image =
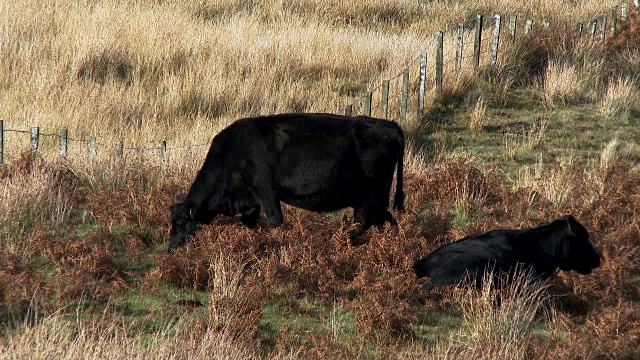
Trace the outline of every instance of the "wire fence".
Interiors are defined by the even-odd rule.
[[[576,39],[584,38],[602,41],[607,37],[615,34],[621,21],[626,22],[631,11],[638,12],[639,0],[631,0],[622,2],[605,12],[596,15],[570,27],[566,24],[553,25],[546,20],[536,22],[520,14],[503,15],[494,13],[476,15],[462,22],[452,24],[444,30],[434,33],[422,48],[418,56],[409,61],[403,69],[357,96],[342,109],[337,109],[336,113],[343,113],[348,116],[364,115],[397,120],[402,127],[411,118],[418,120],[425,114],[425,98],[444,92],[445,80],[453,82],[466,71],[479,71],[497,66],[501,45],[505,46],[505,41],[514,42],[520,37],[530,35],[533,31],[555,29],[566,33],[572,31]],[[117,158],[124,155],[125,150],[135,151],[141,154],[148,152],[158,152],[164,160],[168,151],[178,149],[188,149],[209,146],[209,142],[169,146],[166,140],[147,146],[125,146],[125,138],[115,142],[107,142],[93,136],[83,139],[70,137],[68,129],[61,129],[59,133],[41,133],[39,127],[33,127],[29,130],[5,128],[6,121],[0,119],[0,167],[8,159],[15,159],[6,152],[6,138],[8,134],[29,134],[31,151],[38,151],[42,137],[58,139],[60,157],[69,156],[69,143],[76,143],[86,145],[86,155],[89,160],[95,157],[97,147],[114,149]]]
[[[638,0],[622,2],[610,9],[580,23],[570,26],[565,23],[553,25],[547,20],[536,22],[520,14],[505,16],[496,13],[480,14],[458,23],[453,24],[444,30],[434,34],[418,56],[399,72],[356,97],[352,103],[345,106],[344,113],[350,116],[359,114],[387,118],[391,111],[389,101],[401,95],[399,117],[393,118],[403,125],[410,113],[406,108],[411,92],[381,95],[382,104],[371,104],[378,91],[385,91],[386,83],[403,77],[402,89],[413,87],[417,101],[414,105],[417,107],[416,115],[418,119],[424,114],[426,97],[443,92],[445,75],[452,82],[466,71],[472,70],[477,71],[497,67],[499,60],[500,48],[505,45],[505,41],[513,43],[519,38],[541,30],[546,31],[559,30],[565,33],[574,32],[574,39],[589,38],[602,41],[607,37],[615,35],[619,23],[627,21],[630,7],[638,12]],[[409,71],[417,62],[419,66],[417,74]],[[417,85],[413,83],[408,81],[417,81]],[[380,109],[376,114],[374,109]]]

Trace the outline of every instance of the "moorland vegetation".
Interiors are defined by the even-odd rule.
[[[44,133],[66,128],[77,140],[96,135],[101,146],[92,161],[86,159],[86,145],[71,146],[68,158],[59,159],[56,139],[43,137],[38,153],[29,152],[27,135],[7,133],[5,162],[0,169],[0,355],[7,358],[72,358],[105,359],[154,358],[202,359],[384,358],[529,359],[533,358],[634,359],[640,357],[640,126],[640,16],[631,4],[627,22],[619,22],[617,34],[602,41],[574,38],[573,25],[611,8],[616,1],[494,1],[424,2],[411,0],[329,1],[310,0],[136,1],[31,0],[0,2],[0,116],[7,128],[24,129],[38,125]],[[395,214],[399,227],[370,228],[361,247],[347,244],[350,211],[317,214],[285,206],[285,226],[270,231],[262,218],[257,231],[244,228],[237,218],[219,217],[184,248],[166,254],[170,206],[188,188],[208,148],[181,146],[209,142],[214,134],[239,117],[290,111],[340,111],[358,95],[411,63],[433,32],[487,10],[549,20],[552,26],[503,46],[497,68],[465,71],[445,84],[443,94],[430,94],[422,117],[415,117],[415,98],[405,127],[410,142],[405,159],[406,212]],[[433,302],[411,270],[414,261],[443,244],[489,229],[532,226],[569,213],[590,230],[592,242],[604,257],[603,265],[588,276],[561,272],[550,283],[532,284],[525,278],[501,293],[501,306],[495,306],[493,289],[444,288],[442,301]],[[164,160],[155,152],[127,151],[117,162],[110,147],[124,137],[128,146],[154,146],[165,139],[175,147]]]

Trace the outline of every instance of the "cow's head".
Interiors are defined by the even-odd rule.
[[[551,231],[549,236],[542,240],[542,247],[546,252],[559,260],[559,265],[560,269],[565,271],[574,270],[582,274],[590,274],[592,270],[600,266],[601,262],[601,257],[595,250],[589,239],[589,234],[585,227],[581,224],[571,215],[566,215],[550,223]]]
[[[185,245],[187,239],[197,230],[197,222],[194,218],[193,210],[189,204],[185,202],[178,202],[170,207],[171,221],[170,239],[169,243],[168,252],[170,252],[174,249]]]

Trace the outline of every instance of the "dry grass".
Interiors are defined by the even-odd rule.
[[[611,82],[607,87],[606,91],[603,98],[599,103],[599,112],[608,118],[620,118],[624,120],[628,120],[630,110],[638,101],[638,87],[635,81],[627,78],[619,77]]]
[[[584,92],[583,77],[579,70],[572,65],[566,64],[562,64],[550,63],[548,66],[544,75],[543,86],[544,91],[543,96],[546,105],[550,107],[563,106],[575,102]]]
[[[29,152],[25,152],[17,162],[10,169],[4,168],[0,176],[0,192],[2,200],[0,206],[0,247],[12,254],[21,254],[29,250],[25,243],[25,236],[40,224],[44,223],[54,226],[62,226],[68,222],[72,207],[70,197],[74,187],[73,182],[68,183],[65,178],[64,173],[56,171],[42,164],[42,159]]]
[[[163,329],[150,338],[128,330],[126,322],[116,316],[108,314],[91,322],[82,317],[82,313],[75,315],[54,314],[47,316],[34,326],[23,325],[0,340],[0,346],[6,359],[48,359],[52,358],[65,359],[199,359],[255,359],[257,355],[249,345],[239,343],[225,332],[200,321],[190,319],[186,316],[176,323],[167,322]]]
[[[523,141],[523,147],[525,151],[532,151],[540,147],[545,137],[545,132],[548,126],[549,120],[544,118],[536,121],[527,129],[523,129],[522,135]]]
[[[0,117],[10,129],[40,126],[43,134],[67,127],[75,140],[98,135],[97,155],[87,162],[85,143],[71,142],[69,159],[56,160],[57,139],[43,137],[38,157],[24,153],[27,135],[7,133],[7,160],[0,177],[0,323],[9,326],[0,338],[0,352],[11,358],[211,358],[359,358],[422,357],[477,358],[479,348],[498,358],[519,358],[525,350],[535,357],[632,358],[638,353],[637,253],[640,243],[637,215],[640,211],[640,176],[631,157],[621,156],[623,146],[612,141],[592,169],[570,162],[539,160],[532,170],[522,170],[514,187],[504,185],[497,169],[480,165],[466,155],[449,155],[435,148],[432,162],[417,142],[407,145],[406,172],[407,212],[395,214],[399,225],[372,229],[365,235],[366,245],[354,248],[345,240],[349,221],[346,211],[328,216],[285,207],[285,226],[271,231],[262,222],[256,231],[243,228],[236,219],[220,218],[202,229],[188,246],[170,255],[164,253],[169,224],[167,207],[189,186],[214,134],[238,117],[286,111],[340,111],[364,90],[397,73],[414,59],[433,31],[481,11],[522,12],[532,17],[580,21],[613,5],[615,1],[491,1],[427,4],[411,0],[337,1],[116,1],[102,2],[34,0],[0,3]],[[457,294],[448,305],[432,304],[411,273],[412,262],[442,244],[491,228],[531,226],[568,212],[575,214],[593,234],[592,239],[607,261],[590,277],[562,273],[549,291],[560,298],[551,305],[556,314],[535,324],[556,334],[545,340],[533,333],[530,313],[538,302],[515,300],[495,309],[487,292]],[[469,45],[464,52],[463,71],[453,78],[450,62],[445,65],[445,96],[456,100],[481,89],[486,78],[498,86],[478,111],[477,130],[492,103],[507,105],[510,91],[519,86],[532,86],[555,107],[584,98],[613,118],[634,112],[636,83],[620,73],[636,71],[638,21],[634,20],[620,37],[595,48],[587,42],[563,43],[557,34],[534,32],[535,36],[501,47],[507,55],[495,72],[472,73]],[[165,299],[161,307],[145,306],[136,319],[168,315],[160,327],[139,331],[123,317],[129,309],[106,305],[138,289],[143,296],[159,296],[162,288],[205,292],[210,300],[200,313]],[[414,331],[425,312],[444,313],[449,307],[468,315],[458,337],[427,341]],[[286,323],[270,334],[265,328],[264,306],[277,299],[296,314],[323,319],[327,330],[310,330]],[[516,136],[506,148],[507,158],[542,146],[546,135],[546,120]],[[416,117],[416,66],[411,67],[408,130],[418,134],[429,127]],[[115,161],[116,143],[124,138],[126,147],[155,147],[166,138],[170,148],[164,160],[158,149],[126,150],[121,160]],[[299,303],[318,301],[328,314],[309,314]],[[591,60],[607,53],[615,54],[615,67],[605,67]],[[444,52],[448,56],[455,52],[455,36],[446,34]],[[390,117],[399,117],[399,97],[391,98]],[[398,94],[401,81],[394,78],[391,94]],[[87,312],[68,307],[90,302]],[[33,324],[27,312],[36,311],[39,320]],[[428,67],[428,84],[433,84],[433,68]],[[381,110],[374,95],[374,116]],[[347,321],[339,315],[345,311],[353,317]],[[427,101],[440,101],[429,91]],[[594,343],[593,332],[605,335]],[[535,59],[551,59],[549,67]],[[482,68],[489,62],[483,51]]]
[[[417,177],[421,177],[425,175],[428,170],[427,167],[428,163],[426,154],[425,153],[425,149],[422,149],[416,145],[413,141],[407,141],[405,148],[404,169],[405,173],[413,175]]]
[[[503,154],[506,160],[513,160],[520,154],[528,154],[541,147],[545,138],[545,134],[549,121],[548,119],[540,119],[539,121],[535,121],[528,127],[523,127],[521,134],[511,133],[505,133],[503,136],[504,145]]]
[[[626,337],[635,334],[626,322],[612,324],[607,319],[619,312],[632,319],[639,309],[633,298],[635,277],[639,270],[634,254],[640,245],[640,234],[635,215],[640,209],[640,175],[629,172],[630,164],[624,157],[603,155],[604,189],[587,194],[591,181],[584,172],[564,170],[562,208],[549,200],[547,179],[563,167],[557,164],[540,165],[541,177],[531,186],[542,195],[528,199],[531,189],[506,187],[494,171],[479,169],[469,158],[462,155],[435,158],[421,175],[406,174],[407,213],[396,215],[400,227],[373,228],[364,236],[368,244],[353,248],[345,238],[349,223],[340,216],[330,218],[286,206],[284,228],[248,230],[235,219],[221,217],[201,230],[193,242],[167,256],[163,234],[157,240],[136,238],[135,228],[143,223],[166,235],[168,223],[165,206],[176,193],[166,186],[133,186],[127,189],[101,187],[94,193],[87,182],[79,182],[71,204],[100,218],[93,233],[63,237],[38,231],[22,240],[33,251],[15,256],[3,247],[0,266],[0,301],[12,307],[35,300],[40,321],[35,326],[20,326],[8,332],[0,342],[15,357],[55,355],[74,357],[81,352],[92,358],[121,357],[198,357],[208,351],[220,351],[232,357],[255,356],[254,348],[264,357],[361,357],[374,345],[376,359],[413,351],[426,357],[432,349],[416,337],[412,326],[421,323],[420,316],[426,311],[446,311],[448,305],[468,315],[458,337],[446,343],[447,336],[435,346],[451,356],[489,349],[499,358],[517,358],[524,350],[551,356],[564,353],[566,347],[579,347],[590,340],[589,321],[596,321],[599,330],[609,334],[608,343],[615,342],[617,355],[634,353],[632,342]],[[431,303],[410,270],[414,260],[443,244],[469,234],[494,228],[530,226],[567,212],[572,212],[591,230],[594,243],[606,258],[604,266],[587,277],[563,273],[549,291],[564,298],[554,306],[559,315],[551,320],[537,318],[536,326],[562,333],[548,345],[532,331],[529,314],[536,301],[526,302],[518,291],[504,294],[501,308],[490,307],[493,291],[460,293],[445,307]],[[86,312],[79,321],[55,311],[74,301],[116,298],[137,285],[144,294],[154,294],[163,283],[181,289],[207,291],[210,299],[205,315],[192,324],[187,307],[177,311],[179,321],[143,334],[128,328],[114,307],[107,316]],[[310,298],[326,307],[326,331],[309,332],[286,324],[266,342],[260,342],[264,305],[274,298],[284,302],[291,311],[305,313],[298,301]],[[138,273],[123,268],[121,257],[154,260],[150,271]],[[353,315],[349,333],[339,319],[337,306]],[[110,233],[108,229],[113,223],[133,227],[129,234]],[[57,277],[42,276],[41,263],[51,263],[57,270]],[[463,207],[470,222],[461,228],[454,222]],[[534,286],[517,287],[526,294],[539,294]],[[144,252],[156,242],[162,246],[161,253]],[[605,351],[605,347],[591,347],[596,355]],[[166,315],[177,306],[166,302]],[[363,339],[344,342],[342,336]],[[501,325],[517,326],[512,333]],[[308,340],[302,343],[291,340],[300,337]],[[521,314],[523,322],[513,321]],[[568,326],[568,330],[552,330]]]
[[[479,294],[470,287],[460,287],[454,292],[452,301],[459,304],[462,313],[463,323],[459,332],[445,342],[436,345],[436,349],[445,351],[436,353],[430,358],[483,359],[527,359],[529,355],[530,338],[537,321],[544,320],[539,314],[548,306],[550,297],[547,291],[549,283],[536,281],[526,271],[521,269],[514,276],[513,280],[506,287],[503,283],[500,289],[495,289],[499,280],[490,273],[486,273],[483,277],[484,281]]]
[[[487,105],[485,103],[483,98],[479,97],[476,103],[473,111],[470,116],[469,123],[469,130],[476,133],[481,131],[485,120],[485,114]]]
[[[265,1],[259,2],[233,1],[141,2],[134,4],[124,1],[88,3],[77,1],[32,0],[4,4],[1,18],[3,51],[0,58],[3,109],[1,114],[11,128],[37,126],[49,131],[67,127],[74,138],[96,135],[110,143],[124,136],[130,144],[153,144],[165,138],[175,144],[206,141],[223,126],[240,116],[288,111],[339,111],[364,89],[399,71],[416,56],[432,32],[480,11],[491,10],[526,13],[538,18],[560,16],[581,19],[609,6],[615,2],[585,1],[570,8],[562,1],[529,3],[488,1],[453,4],[422,4],[408,0],[399,1],[379,0],[372,2]],[[450,54],[455,48],[455,37],[447,37],[445,53]],[[471,60],[470,54],[465,54],[466,65]]]

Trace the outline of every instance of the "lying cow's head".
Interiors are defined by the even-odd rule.
[[[171,206],[170,210],[171,218],[171,226],[168,252],[170,252],[174,249],[183,246],[188,238],[197,230],[197,222],[194,218],[193,213],[190,206],[184,202],[180,202]]]
[[[542,248],[548,253],[558,259],[560,269],[565,271],[574,270],[582,274],[590,274],[592,270],[600,266],[601,261],[601,257],[595,250],[589,239],[589,234],[585,227],[581,224],[571,215],[566,215],[550,223],[551,231],[551,235],[543,240]]]

